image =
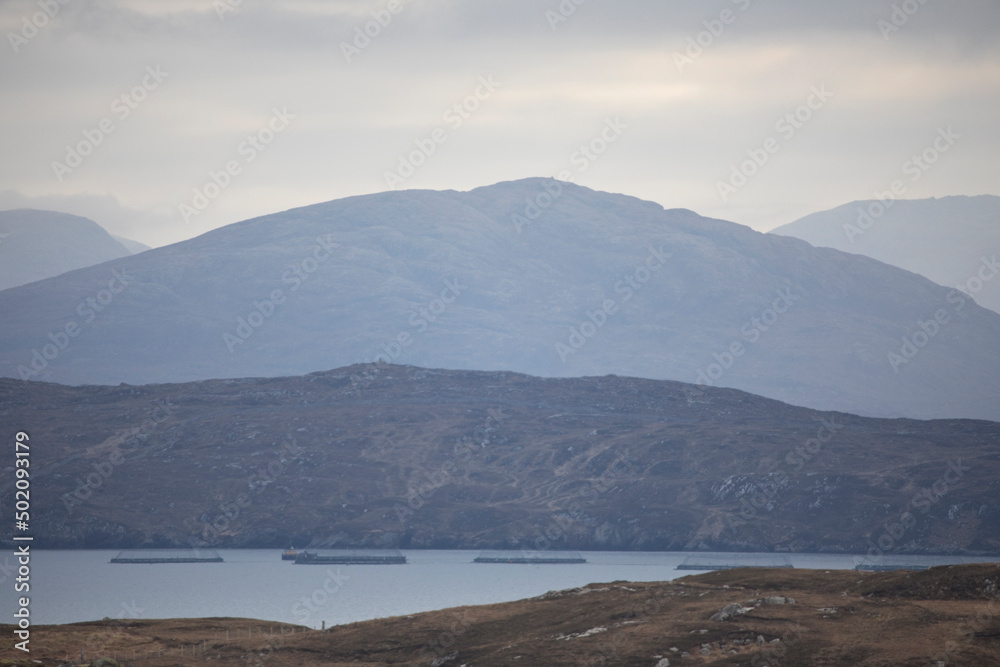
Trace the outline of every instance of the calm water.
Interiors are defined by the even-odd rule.
[[[594,582],[667,580],[696,573],[674,569],[690,556],[702,562],[731,562],[735,555],[698,553],[584,552],[587,564],[563,565],[499,565],[471,563],[478,551],[404,551],[408,565],[297,565],[281,560],[279,550],[219,550],[226,563],[140,565],[108,563],[119,551],[33,551],[30,594],[33,624],[58,624],[107,618],[244,617],[294,623],[315,627],[444,608],[516,600]],[[855,556],[811,554],[787,554],[796,568],[851,569],[861,560]],[[12,556],[0,556],[0,584],[7,620],[13,612]],[[991,560],[953,557],[905,557],[904,562],[932,565]],[[775,554],[761,554],[761,562],[775,559]]]

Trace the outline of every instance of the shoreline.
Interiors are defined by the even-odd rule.
[[[568,665],[596,659],[608,664],[730,665],[781,659],[783,664],[809,664],[810,656],[823,655],[828,665],[901,664],[942,655],[949,666],[998,663],[1000,646],[993,638],[1000,629],[1000,563],[942,566],[919,572],[862,573],[854,571],[738,569],[692,575],[665,582],[615,581],[556,591],[513,602],[453,608],[363,621],[314,630],[298,625],[237,618],[124,619],[40,626],[30,656],[17,655],[9,638],[0,642],[0,660],[20,660],[12,664],[76,665],[82,647],[86,661],[106,656],[121,665],[237,665],[254,655],[264,664],[278,666],[416,664],[474,665],[529,664]],[[2,625],[0,636],[9,636],[10,625]]]

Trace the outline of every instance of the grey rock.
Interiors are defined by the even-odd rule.
[[[710,620],[717,621],[725,621],[738,615],[745,614],[751,610],[751,608],[743,606],[737,603],[733,603],[725,606],[710,617]]]

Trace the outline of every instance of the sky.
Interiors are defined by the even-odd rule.
[[[116,234],[156,246],[174,243],[247,218],[349,196],[412,188],[463,190],[531,176],[556,176],[594,189],[627,194],[766,231],[810,213],[878,195],[902,180],[901,198],[1000,194],[1000,3],[996,0],[843,0],[837,3],[796,0],[714,0],[696,3],[647,0],[290,0],[0,0],[0,140],[0,209],[41,208],[87,216]]]

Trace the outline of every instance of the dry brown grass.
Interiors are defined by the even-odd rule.
[[[581,665],[655,666],[663,657],[675,665],[731,666],[810,665],[827,667],[926,666],[941,658],[950,667],[1000,665],[1000,564],[938,567],[924,572],[863,573],[848,571],[793,571],[749,569],[707,573],[663,583],[616,582],[551,593],[519,602],[452,609],[357,623],[321,631],[244,619],[188,619],[87,623],[35,628],[31,657],[45,665],[70,665],[84,646],[88,659],[115,655],[122,663],[155,667],[241,665],[370,667],[374,665],[430,665],[436,660],[450,667]],[[712,615],[731,602],[751,609],[727,621],[710,621]],[[25,660],[6,638],[0,649],[0,660]],[[793,598],[794,604],[756,603],[768,597]]]

